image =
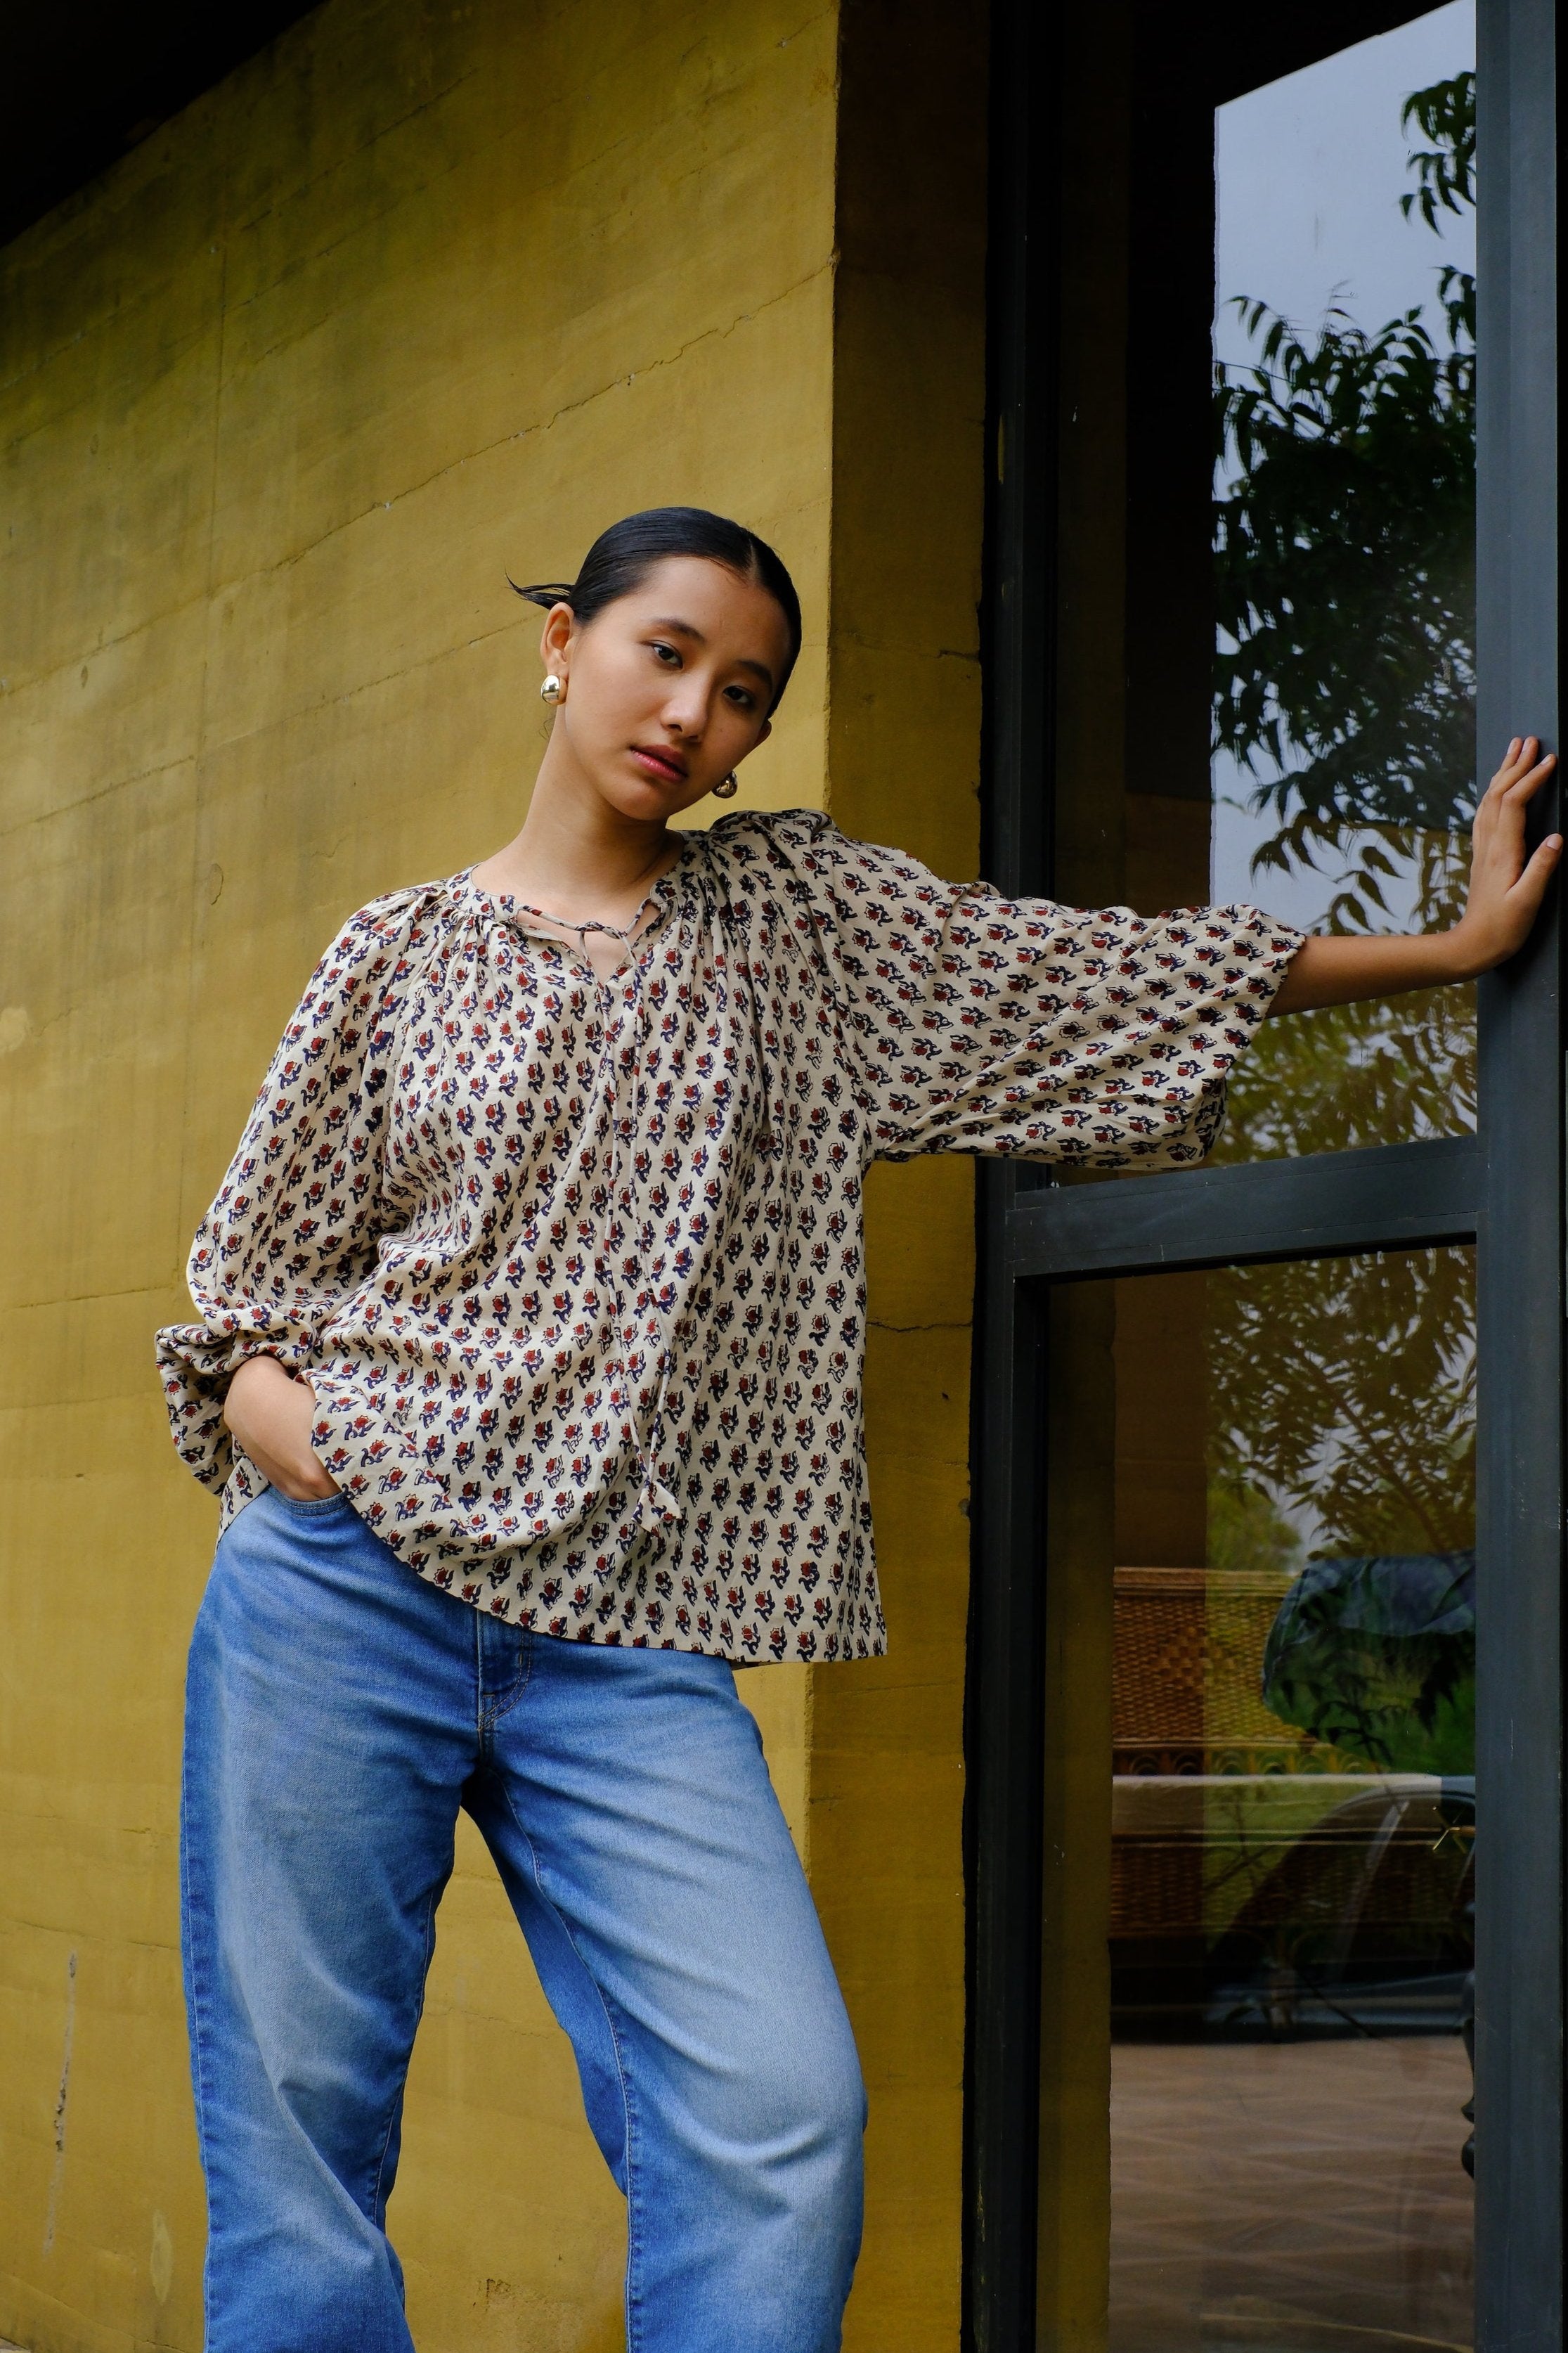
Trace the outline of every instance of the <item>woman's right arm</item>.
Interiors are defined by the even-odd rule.
[[[161,1332],[157,1348],[176,1447],[201,1483],[221,1491],[232,1472],[234,1442],[264,1477],[299,1496],[332,1492],[309,1445],[314,1402],[307,1376],[320,1360],[322,1330],[374,1265],[377,1236],[398,1219],[386,1196],[383,1130],[405,1000],[431,958],[440,919],[427,887],[380,900],[353,918],[319,965],[278,1050],[223,1186],[197,1231],[187,1274],[199,1321]]]
[[[295,1501],[326,1498],[338,1491],[310,1442],[316,1404],[313,1390],[304,1375],[290,1375],[275,1357],[258,1355],[243,1361],[231,1378],[222,1409],[226,1425],[241,1450],[272,1485]]]

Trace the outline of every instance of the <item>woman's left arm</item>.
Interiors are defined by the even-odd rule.
[[[1470,886],[1465,915],[1447,932],[1394,936],[1312,935],[1298,950],[1268,1009],[1275,1016],[1470,979],[1505,961],[1524,944],[1563,851],[1563,836],[1552,833],[1525,858],[1526,807],[1555,767],[1556,754],[1542,754],[1537,738],[1514,739],[1478,811],[1473,829]]]

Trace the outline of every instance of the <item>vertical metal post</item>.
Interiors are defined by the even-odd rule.
[[[1041,892],[1050,886],[1048,772],[1055,639],[1054,550],[1057,494],[1056,243],[1058,207],[1052,170],[1057,149],[1057,41],[1051,16],[1018,0],[997,0],[993,13],[988,293],[988,457],[984,649],[985,670],[983,870],[1005,892]]]
[[[970,1890],[967,2053],[964,2342],[975,2353],[1029,2353],[1034,2345],[1037,2168],[1043,1613],[1043,1345],[1029,1299],[1007,1274],[1005,1219],[1021,1172],[990,1164],[979,1171],[979,1272],[973,1380],[975,1483],[969,1660],[967,1849]],[[996,0],[992,24],[989,457],[985,613],[986,719],[984,871],[1007,892],[1039,892],[1048,885],[1047,778],[1054,624],[1050,578],[1056,479],[1052,158],[1053,17],[1021,0]]]
[[[978,1299],[984,1333],[975,1352],[983,1407],[978,1413],[976,1538],[969,1656],[968,1825],[971,1869],[965,2344],[975,2353],[1033,2353],[1035,2323],[1039,2116],[1039,2041],[1044,1619],[1043,1341],[1029,1293],[1012,1282],[1002,1263],[999,1219]]]
[[[1563,1082],[1560,893],[1527,953],[1481,987],[1481,1132],[1487,1170],[1479,1247],[1479,1409],[1478,1639],[1477,2034],[1478,2346],[1481,2353],[1560,2353],[1563,2346],[1563,1958],[1562,1618],[1563,1474]],[[1479,0],[1479,649],[1481,773],[1516,730],[1559,742],[1556,12],[1553,0]]]

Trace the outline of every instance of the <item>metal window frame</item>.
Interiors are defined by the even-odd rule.
[[[975,1500],[967,1723],[970,1925],[964,2342],[977,2353],[1027,2353],[1036,2344],[1043,1715],[1046,1285],[1059,1281],[1468,1240],[1478,1246],[1480,1426],[1477,1540],[1486,1571],[1479,1641],[1477,2353],[1563,2353],[1563,1529],[1564,1406],[1564,1060],[1560,1001],[1563,925],[1554,904],[1524,955],[1481,985],[1481,1134],[1075,1188],[1042,1186],[1034,1172],[994,1164],[981,1172],[974,1398]],[[1550,0],[1478,0],[1479,174],[1479,658],[1480,743],[1498,744],[1519,724],[1557,742],[1558,642],[1556,10]],[[1050,185],[1057,12],[997,0],[992,31],[991,448],[986,600],[986,871],[1012,892],[1047,892],[1055,461],[1054,227]]]

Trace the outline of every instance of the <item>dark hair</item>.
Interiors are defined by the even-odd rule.
[[[695,556],[719,564],[741,578],[756,584],[773,598],[784,615],[790,642],[784,672],[776,683],[769,715],[777,706],[799,653],[802,631],[800,602],[788,571],[774,551],[747,527],[704,510],[673,505],[642,512],[619,521],[602,533],[590,548],[573,584],[511,585],[520,596],[542,607],[568,604],[578,624],[585,626],[609,605],[637,589],[656,565],[671,556]]]

